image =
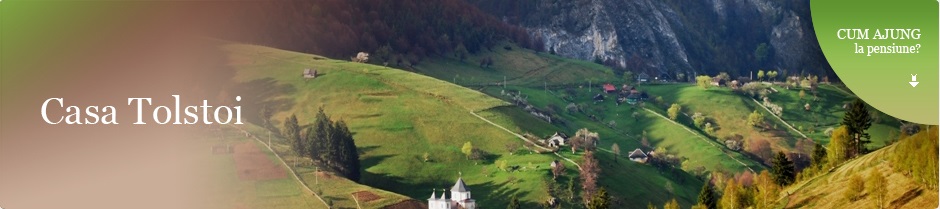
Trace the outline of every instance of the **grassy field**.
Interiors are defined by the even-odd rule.
[[[775,87],[779,92],[769,96],[771,100],[784,107],[785,112],[781,118],[792,124],[795,127],[803,127],[803,133],[817,141],[828,143],[829,139],[824,134],[825,129],[831,127],[838,127],[845,113],[845,109],[841,108],[844,104],[852,102],[856,97],[843,90],[839,90],[840,87],[829,85],[820,85],[817,90],[817,95],[814,102],[813,94],[806,90],[806,96],[801,100],[799,96],[800,89],[787,89]],[[901,124],[898,120],[875,109],[870,108],[873,115],[876,120],[868,131],[871,136],[872,143],[867,147],[874,149],[882,147],[898,136],[898,128]],[[807,111],[803,108],[806,103],[811,104],[811,110]]]
[[[208,159],[211,165],[218,166],[211,170],[218,172],[213,174],[212,190],[216,196],[213,203],[221,208],[328,208],[312,195],[304,191],[303,187],[291,177],[271,180],[240,180],[236,171],[235,160],[232,154],[212,154]],[[263,146],[246,137],[239,131],[229,128],[223,128],[224,139],[214,132],[206,144],[206,150],[215,145],[233,145],[243,143],[255,143],[259,146]],[[272,161],[280,164],[271,152],[265,152]]]
[[[495,50],[468,56],[463,62],[451,56],[440,57],[426,61],[414,67],[414,71],[443,80],[466,86],[491,85],[505,81],[508,85],[533,87],[546,85],[581,84],[587,85],[590,80],[596,84],[606,81],[618,80],[610,69],[601,65],[592,62],[562,58],[558,56],[546,53],[534,53],[534,51],[509,44],[503,44],[513,47],[510,51],[502,47],[494,47]],[[492,58],[494,63],[491,67],[481,68],[478,61],[487,57]]]
[[[549,199],[545,182],[550,176],[547,166],[556,156],[544,154],[508,154],[507,144],[522,144],[521,140],[471,115],[469,111],[478,111],[503,106],[507,103],[478,92],[422,75],[379,66],[325,59],[317,56],[246,45],[227,45],[224,49],[230,53],[230,63],[237,71],[234,77],[236,84],[232,89],[254,103],[244,106],[256,115],[263,108],[271,109],[271,124],[280,125],[283,118],[296,113],[302,125],[310,124],[318,108],[322,107],[332,118],[346,121],[352,130],[361,154],[363,176],[360,183],[401,194],[422,201],[430,196],[432,189],[449,188],[461,174],[482,207],[504,206],[512,195],[517,195],[527,205],[531,206]],[[459,150],[466,141],[490,154],[485,161],[469,161]],[[510,165],[525,168],[514,172],[501,171],[492,164],[497,160],[507,160]],[[322,75],[318,78],[306,81],[300,75],[307,68],[317,69]],[[298,171],[308,172],[314,169],[310,164],[299,163]],[[422,160],[425,153],[429,155],[429,162]],[[284,144],[284,140],[274,139],[275,143]],[[276,149],[286,151],[287,147],[282,145]],[[264,124],[264,120],[256,120],[252,123]],[[324,189],[323,194],[337,193]],[[517,127],[511,123],[506,127]]]
[[[887,194],[886,201],[889,208],[936,208],[939,202],[936,190],[925,188],[908,176],[894,170],[891,163],[888,159],[895,154],[897,146],[891,145],[847,162],[841,166],[828,173],[823,174],[814,179],[797,183],[787,188],[781,195],[791,194],[783,202],[787,208],[876,208],[876,199],[866,194],[862,199],[855,201],[846,200],[843,195],[847,188],[849,177],[853,174],[857,174],[865,180],[874,169],[880,171],[887,180]],[[936,129],[932,129],[933,136],[936,136]],[[926,130],[918,134],[927,134]],[[936,153],[923,153],[927,155]]]
[[[601,135],[600,148],[609,149],[616,142],[625,153],[640,147],[641,134],[645,131],[652,147],[664,147],[669,152],[685,158],[682,165],[684,170],[691,171],[701,167],[709,171],[723,170],[722,171],[738,172],[748,169],[743,165],[738,163],[725,154],[727,152],[745,163],[749,167],[758,171],[762,169],[759,164],[748,160],[743,155],[712,146],[711,142],[702,139],[678,125],[640,108],[625,104],[617,106],[612,99],[595,104],[591,99],[599,90],[589,92],[588,89],[578,89],[576,94],[571,97],[574,101],[567,101],[555,95],[562,94],[554,91],[547,92],[540,89],[534,89],[523,87],[511,87],[506,90],[499,88],[488,88],[483,91],[500,98],[500,91],[518,91],[527,96],[529,101],[533,106],[548,109],[548,107],[564,107],[571,103],[582,105],[585,113],[572,112],[562,109],[555,110],[564,123],[556,125],[571,135],[578,129],[585,127]],[[615,121],[616,125],[612,129],[606,125],[611,121]],[[651,109],[660,109],[652,105],[646,105]],[[593,121],[589,115],[593,115],[599,120]],[[632,118],[634,112],[638,113],[638,118]]]

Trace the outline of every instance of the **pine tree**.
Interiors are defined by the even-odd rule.
[[[292,149],[298,156],[302,156],[306,155],[305,148],[303,141],[304,140],[301,136],[301,128],[299,127],[299,123],[296,115],[292,114],[291,116],[285,119],[284,125],[284,129],[282,134],[288,139]]]
[[[826,149],[820,144],[816,143],[814,147],[814,148],[811,159],[811,163],[814,167],[819,168],[820,168],[826,163],[827,153]]]
[[[849,158],[853,158],[866,152],[867,152],[866,144],[870,143],[870,136],[866,131],[871,126],[872,120],[870,113],[865,104],[861,99],[855,99],[849,106],[841,124],[846,127],[849,135],[854,139],[851,143],[853,148],[849,154]]]
[[[715,195],[713,191],[709,182],[705,182],[698,196],[698,204],[703,205],[709,209],[716,209],[717,207],[717,202],[715,198]]]
[[[789,160],[784,152],[779,152],[772,160],[772,172],[774,180],[777,184],[783,186],[791,184],[794,180],[795,176],[794,166],[793,162]]]
[[[332,124],[329,117],[324,112],[323,108],[321,107],[316,115],[313,127],[309,128],[307,132],[306,148],[306,153],[308,157],[315,161],[326,161],[326,156],[329,156],[328,153],[324,153],[324,150],[329,150],[331,143],[329,133],[331,132]]]

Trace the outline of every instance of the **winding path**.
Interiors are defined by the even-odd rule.
[[[278,153],[271,148],[269,144],[266,143],[249,132],[236,126],[230,124],[226,124],[243,132],[247,136],[249,136],[254,139],[260,143],[265,145],[269,151],[271,151],[282,164],[287,167],[290,172],[296,181],[300,183],[306,191],[312,194],[324,204],[328,208],[332,208],[321,196],[311,190],[307,184],[300,177],[282,158]]]
[[[470,111],[470,114],[480,119],[485,122],[486,122],[507,132],[529,143],[536,147],[546,151],[552,151],[552,150],[539,145],[532,141],[519,134],[514,132],[483,117],[479,115],[472,111]],[[555,155],[573,164],[578,167],[579,170],[581,170],[581,166],[579,164],[572,160],[561,155],[556,152],[551,152]]]

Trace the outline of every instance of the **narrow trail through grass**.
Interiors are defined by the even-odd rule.
[[[309,187],[298,175],[295,170],[290,167],[277,152],[272,149],[269,144],[258,138],[253,134],[239,127],[229,124],[228,125],[241,131],[252,138],[259,142],[259,143],[264,144],[268,151],[272,152],[281,163],[283,165],[288,168],[288,169],[296,181],[309,193],[314,195],[322,203],[328,208],[332,207],[321,197],[321,196],[314,192]],[[358,205],[358,200],[357,203]]]
[[[806,138],[810,138],[803,133],[793,127],[787,122],[781,118],[774,114],[769,114],[776,118],[789,128],[799,134],[803,137]],[[768,112],[771,112],[767,107],[760,103],[756,100],[752,98],[751,97],[751,101],[752,101],[756,104],[761,107]]]
[[[490,120],[486,119],[471,111],[470,113],[476,117],[484,121],[513,135],[533,145],[534,146],[546,151],[550,151],[552,150],[541,146],[530,140],[519,134],[505,128],[497,124],[490,121]],[[553,152],[553,154],[575,165],[580,170],[582,169],[581,168],[579,164],[572,160],[568,158],[562,156],[556,152]]]
[[[696,132],[691,130],[685,126],[678,123],[658,113],[647,108],[642,108],[648,112],[660,117],[682,128],[708,143],[714,147],[720,150],[724,154],[743,166],[753,173],[757,172],[754,170],[746,164],[724,151],[721,147],[721,146],[716,144],[709,139],[703,136]]]

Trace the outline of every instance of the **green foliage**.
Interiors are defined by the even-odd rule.
[[[758,70],[757,76],[758,78],[758,80],[763,80],[763,79],[765,76],[765,71],[763,70]]]
[[[496,163],[497,168],[504,171],[508,171],[508,162],[505,160],[497,160]]]
[[[884,208],[887,196],[887,180],[877,168],[871,171],[867,180],[866,185],[867,191],[869,196],[875,199],[878,208]]]
[[[706,119],[706,118],[702,113],[698,112],[695,112],[692,117],[694,125],[701,128],[704,127]]]
[[[717,203],[713,189],[710,184],[711,183],[705,182],[699,193],[697,200],[697,204],[702,205],[709,209],[716,209],[717,207]]]
[[[711,122],[705,124],[704,129],[705,133],[711,136],[715,136],[716,132],[715,134],[716,128],[711,124],[713,123],[709,123]]]
[[[307,147],[307,152],[309,158],[321,163],[325,167],[353,181],[359,181],[361,176],[360,169],[359,155],[351,132],[344,121],[333,122],[324,112],[321,107],[317,114],[315,123],[312,129],[308,129],[304,147]]]
[[[764,115],[756,110],[755,109],[748,117],[747,121],[747,125],[754,127],[761,128],[763,128],[764,124]]]
[[[851,158],[864,153],[867,152],[865,145],[871,142],[869,139],[870,137],[866,130],[871,127],[872,121],[871,115],[864,102],[860,99],[855,99],[849,106],[841,124],[846,127],[847,134],[854,139],[850,144],[851,144],[853,148],[850,152],[849,158]]]
[[[778,152],[772,160],[772,166],[771,171],[774,181],[779,185],[784,186],[793,183],[795,177],[795,173],[794,166],[793,162],[789,160],[784,152]]]
[[[705,75],[701,75],[696,77],[696,84],[700,87],[704,89],[708,89],[709,86],[711,86],[712,78],[709,76]]]
[[[813,152],[811,158],[811,163],[814,167],[818,168],[822,168],[826,163],[827,157],[827,150],[819,143],[814,143],[814,147]]]
[[[777,78],[778,72],[776,71],[769,71],[768,73],[767,71],[766,77],[770,78],[768,79],[774,79],[775,81],[776,76]]]
[[[301,138],[301,129],[298,123],[299,123],[297,118],[295,114],[292,114],[291,116],[285,119],[283,132],[282,135],[289,140],[292,146],[291,147],[294,152],[301,156],[306,155],[304,147],[304,141],[303,143],[304,138]]]
[[[769,45],[766,43],[760,43],[755,49],[754,54],[756,61],[760,64],[762,64],[766,62],[768,57],[771,50]]]
[[[462,62],[466,59],[469,54],[469,52],[463,43],[461,43],[457,45],[453,51],[454,51],[454,56],[460,60]]]
[[[464,144],[461,149],[461,152],[468,158],[466,159],[470,159],[470,157],[473,153],[473,150],[474,148],[471,142],[467,141],[469,142],[464,143]]]
[[[600,188],[591,198],[589,202],[585,205],[587,209],[608,209],[610,206],[610,197],[605,188]]]
[[[667,111],[668,116],[670,119],[675,121],[678,117],[681,111],[681,107],[679,104],[673,103]]]

